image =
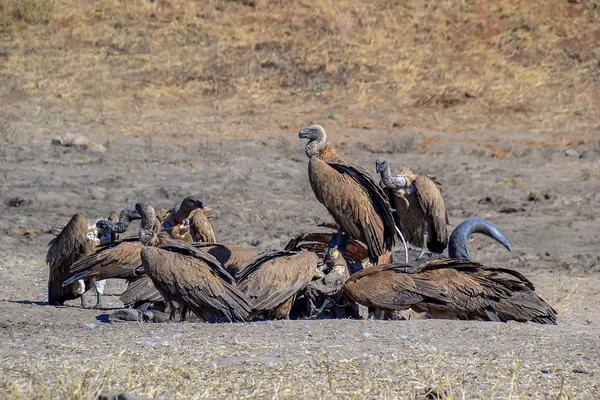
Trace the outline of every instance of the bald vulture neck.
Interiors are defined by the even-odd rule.
[[[140,224],[139,239],[142,244],[146,246],[152,246],[154,239],[156,235],[155,224],[155,218],[146,218],[142,217],[142,223]]]
[[[305,147],[305,153],[309,159],[319,154],[319,151],[321,148],[325,143],[326,139],[326,135],[324,133],[322,136],[316,139],[309,141]]]

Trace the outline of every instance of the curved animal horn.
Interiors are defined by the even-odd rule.
[[[509,251],[511,251],[511,245],[501,232],[495,227],[487,221],[479,219],[469,219],[464,221],[455,228],[452,233],[449,240],[448,249],[449,257],[454,258],[461,258],[472,261],[468,246],[468,240],[473,233],[478,233],[483,234],[499,242]]]

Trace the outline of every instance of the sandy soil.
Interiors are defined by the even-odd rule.
[[[477,238],[470,243],[476,260],[518,269],[533,281],[541,296],[559,311],[558,326],[441,321],[292,321],[220,325],[107,323],[111,308],[118,308],[121,282],[108,282],[105,310],[80,310],[77,300],[64,307],[45,306],[47,275],[44,259],[52,227],[64,224],[77,211],[89,218],[107,216],[110,211],[147,199],[160,208],[174,205],[187,195],[197,195],[215,211],[214,227],[219,241],[263,249],[279,249],[293,236],[329,219],[325,209],[316,201],[309,186],[302,141],[296,137],[300,126],[281,132],[264,133],[253,137],[221,139],[196,135],[155,138],[112,137],[106,152],[100,153],[51,145],[47,138],[23,144],[3,144],[0,149],[0,201],[3,215],[0,226],[0,398],[90,398],[102,391],[125,391],[163,399],[216,397],[289,398],[423,398],[430,387],[443,398],[600,398],[600,273],[598,210],[600,206],[600,148],[592,143],[574,147],[530,145],[538,138],[533,133],[497,132],[485,137],[495,148],[482,145],[479,133],[457,135],[425,132],[391,133],[370,131],[336,132],[333,126],[328,135],[342,155],[374,172],[374,159],[385,153],[394,168],[404,165],[436,175],[444,185],[452,227],[472,216],[492,221],[514,245],[510,253],[486,239]]]

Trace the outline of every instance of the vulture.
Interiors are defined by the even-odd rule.
[[[433,253],[442,253],[448,244],[448,234],[447,225],[449,221],[441,191],[441,184],[432,176],[424,174],[415,175],[410,169],[404,168],[400,174],[391,175],[388,160],[379,157],[376,161],[376,170],[381,176],[380,185],[384,188],[394,210],[394,217],[397,226],[404,235],[408,242],[421,248],[419,259],[423,257],[426,248]]]
[[[203,202],[192,197],[186,197],[179,207],[166,211],[163,218],[158,218],[161,222],[161,228],[170,234],[173,239],[180,239],[189,242],[193,241],[190,231],[194,226],[190,227],[191,222],[190,218],[193,212],[204,209]],[[207,229],[203,226],[202,213],[198,218],[198,226],[201,228]],[[212,226],[210,226],[210,231],[214,238],[214,233],[212,233]]]
[[[260,254],[248,262],[235,276],[238,289],[248,297],[252,311],[251,316],[261,317],[265,319],[287,319],[297,293],[305,289],[314,277],[322,276],[317,268],[321,260],[315,253],[307,251],[294,252],[285,250]]]
[[[332,233],[314,232],[301,234],[291,239],[290,240],[284,249],[294,251],[307,250],[316,253],[322,258],[324,258],[328,251],[328,244],[332,241],[334,234]],[[360,263],[369,257],[367,247],[363,244],[353,239],[350,239],[344,251],[344,257],[347,258],[350,263],[355,264]]]
[[[75,299],[83,295],[84,289],[83,282],[75,282],[71,285],[63,286],[63,282],[69,277],[69,269],[72,264],[82,257],[93,252],[96,245],[94,239],[95,233],[89,229],[88,222],[81,214],[75,214],[59,234],[48,243],[50,247],[47,253],[46,262],[49,270],[48,291],[48,303],[52,305],[63,305],[65,301]],[[82,306],[84,306],[83,297],[82,298]]]
[[[345,241],[346,235],[353,239],[358,240],[366,244],[369,256],[373,263],[378,263],[380,257],[392,254],[395,244],[396,226],[388,199],[381,187],[377,185],[370,175],[360,167],[346,162],[326,141],[326,132],[320,125],[313,125],[298,132],[300,138],[309,139],[308,143],[305,147],[305,153],[309,159],[308,170],[310,184],[318,201],[324,205],[336,223],[338,230],[335,244],[339,244],[340,239]]]
[[[244,265],[247,262],[259,253],[255,250],[250,250],[238,245],[228,245],[206,242],[196,242],[190,244],[194,247],[201,249],[216,258],[223,266],[231,276],[235,276]]]
[[[451,247],[450,254],[451,258],[434,258],[422,263],[414,269],[410,265],[400,264],[389,264],[370,267],[352,275],[344,285],[344,292],[349,298],[358,303],[375,309],[375,317],[379,318],[384,312],[393,312],[410,308],[414,311],[427,313],[431,318],[453,318],[467,320],[479,320],[503,322],[511,320],[522,322],[530,321],[542,324],[556,324],[556,311],[535,293],[534,285],[517,271],[505,268],[486,267],[470,259],[467,241],[470,234],[476,232],[486,234],[496,239],[510,250],[510,246],[504,237],[498,230],[483,220],[468,220],[459,225],[450,239]],[[462,255],[469,258],[458,258]]]
[[[140,253],[143,245],[139,242],[139,238],[137,236],[113,241],[97,247],[96,251],[73,264],[70,269],[70,276],[64,284],[69,284],[82,279],[92,279],[98,282],[108,279],[125,279],[130,285],[146,275],[141,262]],[[97,231],[111,233],[113,239],[117,239],[115,234],[125,232],[129,226],[131,219],[139,219],[140,217],[136,210],[131,207],[122,211],[118,224],[104,219],[96,222]],[[121,298],[126,306],[137,303],[152,302],[157,298],[162,299],[153,287],[149,289],[141,291],[142,283],[128,288]],[[201,201],[191,197],[186,197],[177,211],[172,209],[165,212],[166,218],[161,226],[165,226],[165,221],[179,221],[179,216],[188,214],[197,207],[202,207]],[[101,292],[98,292],[98,303],[96,307],[101,307]],[[173,229],[168,232],[173,236]]]
[[[81,297],[81,305],[85,306],[83,294],[86,290],[86,283],[83,278],[72,281],[71,284],[63,286],[63,282],[71,276],[70,271],[72,264],[89,254],[93,253],[98,243],[105,243],[113,239],[113,235],[124,231],[118,230],[109,234],[103,229],[103,225],[95,226],[100,220],[90,224],[81,214],[75,214],[59,234],[49,242],[49,248],[46,259],[49,270],[48,293],[48,304],[61,305],[66,301]],[[132,208],[125,208],[121,214],[119,221],[113,211],[110,217],[113,223],[117,223],[120,228],[126,229],[130,221],[139,217]],[[90,283],[94,283],[99,299],[104,286],[102,282],[96,282],[92,280],[88,280],[87,289]]]
[[[197,209],[193,211],[189,218],[190,224],[190,229],[191,241],[196,242],[201,242],[216,243],[216,239],[213,227],[210,220],[213,216],[212,215],[208,215],[205,213],[211,210],[209,207],[206,207],[202,209]]]
[[[119,233],[124,233],[129,227],[131,221],[140,218],[139,214],[132,208],[129,207],[122,210],[121,215],[112,214],[107,220],[101,219],[95,222],[95,229],[97,233],[99,244],[92,249],[93,251],[81,257],[70,265],[67,276],[62,285],[67,286],[77,283],[81,286],[82,293],[86,291],[86,287],[85,282],[90,282],[95,286],[97,298],[96,308],[102,307],[102,297],[106,282],[104,280],[112,276],[104,276],[96,270],[89,268],[94,266],[97,259],[97,255],[107,248],[114,248]],[[84,307],[84,300],[82,295],[82,307]]]
[[[240,246],[201,242],[194,242],[188,244],[204,251],[216,258],[232,277],[243,265],[259,253],[253,250],[248,250]],[[143,274],[128,285],[127,289],[121,294],[120,299],[126,307],[142,308],[151,303],[153,309],[163,309],[162,303],[163,299],[159,292],[154,286],[151,279],[145,273],[141,267],[141,259],[139,265]]]
[[[213,256],[199,249],[193,247],[181,241],[174,240],[166,233],[157,231],[154,224],[155,218],[155,211],[149,203],[145,202],[136,204],[136,210],[140,213],[142,220],[140,227],[139,239],[143,246],[141,253],[142,264],[146,273],[170,307],[170,320],[174,321],[176,309],[181,309],[182,320],[184,319],[188,309],[192,311],[201,319],[208,322],[241,322],[247,320],[251,310],[246,296],[235,287],[234,279]]]

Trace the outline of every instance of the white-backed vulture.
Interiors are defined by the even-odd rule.
[[[215,243],[199,242],[193,242],[188,244],[204,251],[216,258],[232,277],[235,275],[243,265],[259,253],[254,250],[249,250],[237,245],[227,245]],[[143,275],[129,284],[126,290],[121,294],[120,298],[126,307],[133,307],[138,308],[139,304],[150,303],[154,303],[163,300],[158,290],[154,287],[152,282],[142,270]]]
[[[377,263],[380,257],[393,251],[396,233],[395,223],[388,199],[381,187],[377,185],[368,173],[361,167],[347,163],[326,141],[326,132],[320,125],[313,125],[299,132],[299,138],[310,139],[304,150],[309,159],[308,170],[309,180],[313,191],[318,201],[326,207],[336,224],[340,235],[346,234],[350,237],[366,244],[372,262]]]
[[[478,263],[460,259],[432,259],[423,263],[411,273],[406,272],[408,266],[404,264],[389,264],[367,268],[351,276],[344,286],[344,291],[348,297],[360,304],[374,308],[376,318],[383,312],[391,312],[410,308],[415,311],[427,313],[431,318],[453,318],[467,320],[478,320],[504,322],[511,320],[522,322],[531,321],[544,324],[556,324],[556,311],[542,299],[535,294],[533,284],[517,271],[508,269],[485,267]]]
[[[367,268],[351,276],[344,288],[345,293],[353,300],[366,306],[375,308],[376,314],[411,308],[417,312],[424,312],[433,318],[445,318],[474,319],[496,321],[531,321],[539,323],[556,324],[556,311],[535,293],[533,284],[517,271],[504,268],[487,267],[472,261],[468,247],[468,239],[472,233],[482,233],[496,240],[510,250],[510,245],[506,239],[495,227],[483,220],[472,219],[462,222],[453,232],[449,241],[449,253],[451,258],[434,258],[424,262],[415,268],[404,264],[390,264]]]
[[[186,241],[201,242],[216,243],[216,239],[213,227],[210,221],[211,216],[205,213],[211,209],[206,207],[204,209],[200,208],[193,211],[189,218],[189,233],[191,237],[191,240],[184,240]]]
[[[307,251],[294,252],[290,251],[277,251],[259,255],[251,260],[236,274],[237,288],[248,297],[252,311],[252,316],[257,316],[266,319],[287,319],[296,295],[308,285],[314,276],[319,274],[317,268],[321,259],[314,253]]]
[[[134,210],[126,207],[118,218],[113,211],[109,217],[118,228],[110,232],[104,229],[104,225],[97,225],[101,220],[89,222],[79,214],[74,215],[69,222],[57,236],[49,242],[49,248],[46,259],[50,273],[48,285],[48,300],[50,304],[64,304],[64,301],[81,297],[81,306],[85,306],[83,294],[93,285],[96,289],[99,302],[96,306],[101,306],[101,295],[104,288],[104,282],[98,282],[93,279],[82,278],[71,281],[69,285],[63,286],[63,282],[71,276],[70,269],[74,263],[93,252],[99,243],[107,243],[114,239],[116,233],[121,233],[125,231],[132,219],[140,218]]]
[[[93,252],[96,245],[93,237],[88,236],[89,227],[88,222],[81,214],[75,214],[59,234],[48,243],[50,247],[47,253],[46,260],[46,264],[49,269],[48,292],[48,303],[52,305],[63,305],[65,301],[75,299],[83,294],[84,289],[83,282],[77,282],[71,285],[63,286],[63,282],[70,276],[69,269],[72,264],[82,257]]]
[[[379,157],[376,161],[376,170],[381,176],[381,185],[385,190],[395,211],[394,216],[397,225],[404,235],[408,242],[422,248],[420,258],[424,253],[426,248],[433,253],[442,253],[448,244],[448,233],[447,229],[448,219],[440,184],[433,176],[422,174],[416,175],[406,167],[400,174],[391,175],[388,160]]]
[[[136,209],[142,217],[142,222],[140,226],[140,242],[145,246],[141,252],[142,264],[146,273],[151,279],[154,285],[170,306],[171,314],[170,320],[174,320],[176,310],[181,309],[182,320],[186,314],[187,309],[191,310],[201,319],[210,322],[239,322],[247,320],[250,310],[247,297],[234,286],[234,280],[214,257],[181,241],[174,240],[165,233],[157,231],[154,226],[155,212],[149,203],[136,203]]]

